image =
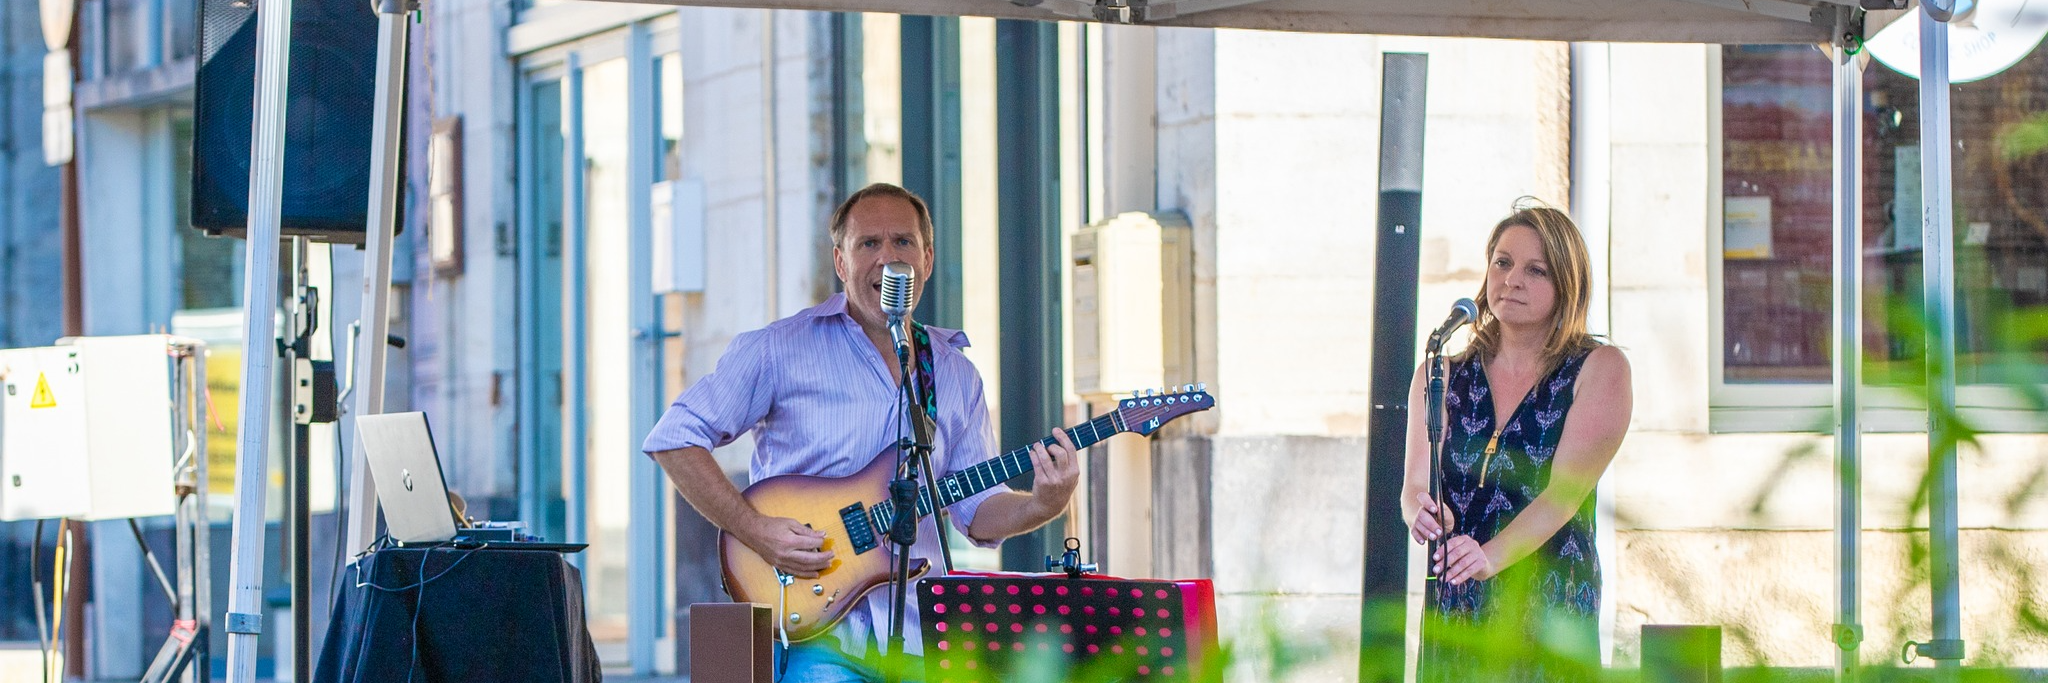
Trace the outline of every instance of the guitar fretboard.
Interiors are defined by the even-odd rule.
[[[1009,480],[1030,472],[1034,469],[1027,445],[939,479],[937,487],[938,505],[933,507],[929,490],[921,491],[917,506],[919,518],[932,514],[935,509],[949,506]],[[1077,449],[1084,449],[1125,430],[1114,411],[1065,431]],[[894,518],[892,502],[885,500],[870,506],[871,519],[878,531],[887,532]],[[1050,446],[1057,443],[1051,436],[1038,441],[1039,445]]]

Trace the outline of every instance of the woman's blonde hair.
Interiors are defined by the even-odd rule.
[[[1555,295],[1549,336],[1542,351],[1545,372],[1561,363],[1569,355],[1600,345],[1586,329],[1591,295],[1589,254],[1581,232],[1567,214],[1530,197],[1516,200],[1514,212],[1495,226],[1487,243],[1485,255],[1490,265],[1500,239],[1509,228],[1523,226],[1535,230],[1542,245]],[[1494,358],[1500,344],[1500,322],[1490,309],[1486,283],[1482,278],[1479,294],[1475,299],[1478,309],[1471,343],[1460,356],[1461,360],[1476,355],[1483,360]]]

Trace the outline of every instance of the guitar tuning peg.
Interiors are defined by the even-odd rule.
[[[1206,391],[1206,382],[1199,382],[1195,385],[1197,391]]]
[[[1182,393],[1191,393],[1196,390],[1193,384],[1187,384],[1182,387]]]

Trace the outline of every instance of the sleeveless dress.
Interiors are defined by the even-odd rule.
[[[1426,681],[1573,681],[1594,679],[1599,673],[1598,630],[1600,575],[1595,546],[1595,499],[1589,495],[1579,511],[1547,542],[1491,579],[1452,585],[1446,581],[1427,581],[1420,679]],[[1456,516],[1451,534],[1468,535],[1483,544],[1500,532],[1547,487],[1565,418],[1572,405],[1576,380],[1591,349],[1569,355],[1547,376],[1537,382],[1502,427],[1496,425],[1495,399],[1477,355],[1451,364],[1446,370],[1446,442],[1442,452],[1443,498]],[[1491,457],[1485,453],[1498,428],[1498,444]]]

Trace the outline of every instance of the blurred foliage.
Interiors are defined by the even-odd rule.
[[[1946,382],[1996,388],[2010,397],[2015,409],[2037,417],[2048,413],[2047,373],[2038,360],[2048,344],[2048,310],[2011,308],[1993,312],[1994,348],[1984,353],[1959,355],[1954,365],[1928,362],[1928,316],[1919,301],[1884,301],[1885,318],[1894,338],[1904,341],[1905,354],[1873,352],[1864,360],[1887,384],[1909,396],[1911,405],[1926,410],[1935,431],[1928,448],[1951,454],[1958,466],[1984,457],[1984,414],[1938,399],[1939,386]],[[1999,505],[2006,518],[1968,531],[1988,534],[1986,549],[1976,554],[1964,547],[1960,579],[1966,590],[2002,590],[1973,584],[1998,580],[2013,590],[2000,615],[1971,614],[1964,604],[1965,681],[2042,681],[2037,662],[2011,662],[2004,654],[2011,639],[2048,643],[2048,596],[2036,595],[2043,560],[2015,547],[2010,531],[2038,533],[2019,518],[2026,508],[2042,500],[2048,483],[2048,458],[2035,458],[2015,489]],[[1863,594],[1861,602],[1866,621],[1877,610],[1901,610],[1926,604],[1931,595],[1932,550],[1927,525],[1938,472],[1931,457],[1907,474],[1916,478],[1915,493],[1900,519],[1918,520],[1901,534],[1907,543],[1904,566],[1873,566],[1866,555],[1862,574],[1869,576],[1872,570],[1901,573],[1906,579],[1884,595]],[[1922,657],[1908,664],[1902,650],[1933,638],[1925,618],[1895,620],[1889,633],[1866,632],[1862,645],[1863,681],[1934,681],[1931,662]],[[1752,499],[1750,514],[1761,521],[1768,500],[1789,480],[1785,475],[1803,461],[1834,456],[1819,443],[1807,443],[1787,453],[1778,469]],[[1833,680],[1832,672],[1755,668],[1731,674],[1727,681]],[[2003,633],[1972,633],[1970,623],[1986,621],[2012,623],[2014,630]],[[1738,624],[1726,632],[1738,641],[1752,637]],[[2048,128],[2044,128],[2035,150],[2048,149]],[[1968,480],[1959,483],[1958,497],[1968,496]],[[1861,476],[1867,483],[1874,474],[1866,470]],[[1873,519],[1872,510],[1864,509],[1865,520]]]

